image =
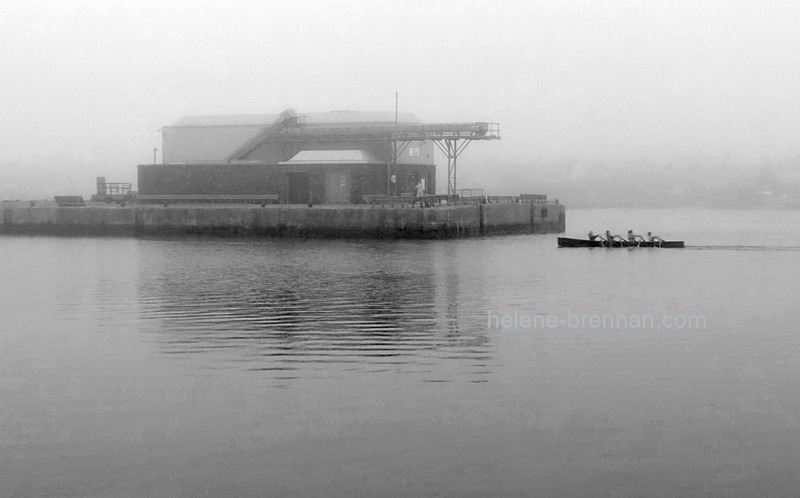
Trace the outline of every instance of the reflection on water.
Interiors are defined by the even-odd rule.
[[[315,241],[299,244],[292,242],[226,244],[222,253],[219,246],[185,243],[180,251],[167,252],[165,256],[142,267],[139,288],[142,317],[151,322],[152,337],[170,354],[195,354],[213,352],[224,359],[220,364],[273,373],[275,379],[288,380],[303,376],[329,375],[332,370],[415,372],[425,381],[484,381],[491,368],[491,346],[481,323],[459,322],[458,298],[460,276],[447,252],[454,244],[404,243],[389,244],[388,258],[384,253],[387,246],[374,243]],[[445,363],[457,365],[459,375],[446,378],[437,374],[437,367]]]

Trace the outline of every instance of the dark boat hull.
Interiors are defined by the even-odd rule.
[[[616,241],[609,246],[605,241],[597,240],[591,241],[587,239],[577,239],[565,237],[558,237],[558,247],[597,247],[634,248],[638,247],[645,248],[684,248],[684,241],[643,242],[632,243]]]

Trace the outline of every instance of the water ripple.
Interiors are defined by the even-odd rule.
[[[375,261],[366,262],[360,257],[349,258],[335,249],[350,249],[333,245],[324,258],[329,267],[316,269],[309,279],[309,269],[319,265],[319,255],[312,251],[304,256],[298,251],[288,260],[280,255],[243,254],[221,260],[211,256],[202,272],[191,269],[185,255],[168,259],[142,276],[140,282],[140,313],[148,327],[148,337],[167,354],[188,357],[195,355],[217,355],[222,365],[270,375],[273,380],[292,381],[297,377],[308,378],[311,372],[349,372],[394,373],[399,368],[422,379],[443,367],[452,375],[453,368],[471,382],[488,378],[492,370],[491,342],[480,325],[455,320],[447,315],[457,309],[457,293],[442,293],[442,281],[446,290],[459,282],[413,252],[406,251],[387,268],[364,272],[364,268],[376,265]],[[190,260],[194,266],[207,255],[201,251]]]

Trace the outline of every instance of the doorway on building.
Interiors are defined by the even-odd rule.
[[[287,173],[288,177],[288,193],[287,198],[289,204],[307,204],[309,201],[310,187],[309,174],[296,172],[292,173]]]
[[[347,204],[351,202],[350,193],[350,174],[346,172],[326,172],[326,178],[325,195],[327,203],[336,204]]]

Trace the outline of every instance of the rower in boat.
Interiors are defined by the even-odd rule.
[[[624,240],[621,236],[617,235],[612,235],[609,230],[606,230],[606,240],[607,244],[609,247],[613,246],[616,241],[622,245],[624,244]]]
[[[638,244],[639,242],[643,242],[646,240],[640,235],[634,234],[633,230],[628,230],[627,235],[627,239],[628,243],[633,244]]]
[[[593,231],[589,231],[588,233],[588,237],[589,241],[594,241],[599,239],[601,241],[605,242],[605,239],[599,235],[593,233]]]

